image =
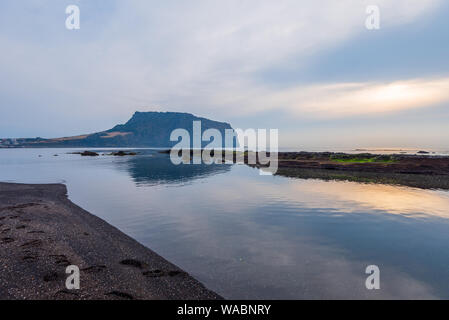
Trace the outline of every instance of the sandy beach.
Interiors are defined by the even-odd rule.
[[[179,268],[101,219],[80,208],[68,199],[66,186],[61,184],[37,185],[0,183],[0,299],[174,299],[188,300],[221,299],[219,295],[207,289],[199,282]],[[68,276],[65,272],[68,265],[77,265],[80,270],[80,290],[67,290],[65,283]]]

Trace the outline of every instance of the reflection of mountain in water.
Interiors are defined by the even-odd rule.
[[[186,164],[174,165],[170,160],[169,155],[159,154],[154,154],[151,156],[146,156],[144,155],[130,158],[129,160],[123,163],[130,175],[137,184],[153,185],[158,184],[172,184],[187,183],[194,180],[201,179],[217,174],[230,171],[231,165],[227,164],[213,164],[209,165],[203,164],[198,165],[190,164]]]

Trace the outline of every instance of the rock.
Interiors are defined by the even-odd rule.
[[[78,154],[82,156],[89,156],[93,157],[95,156],[99,156],[99,154],[95,152],[89,151],[86,151],[82,152],[75,152],[70,154]]]
[[[117,152],[113,152],[108,155],[119,156],[134,156],[138,154],[134,152],[132,152],[119,151]]]

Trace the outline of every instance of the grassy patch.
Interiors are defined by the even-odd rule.
[[[331,157],[331,160],[341,163],[392,163],[396,162],[396,161],[389,157],[388,157],[382,156],[384,157],[346,157],[342,158],[336,157]]]

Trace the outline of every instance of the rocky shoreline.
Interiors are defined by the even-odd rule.
[[[278,152],[277,156],[266,153],[272,159],[276,159],[276,165],[259,163],[257,154],[247,151],[234,151],[227,161],[240,162],[262,170],[266,167],[277,168],[275,175],[304,179],[315,179],[387,184],[413,187],[427,189],[440,189],[449,190],[449,156],[439,155],[431,155],[427,152],[421,151],[417,154],[396,154],[386,155],[382,154],[360,153],[353,154],[328,152]],[[222,151],[217,152],[218,163],[225,163],[226,152]],[[195,151],[199,157],[204,150],[190,150],[190,157],[194,157]],[[167,155],[172,151],[168,149],[159,152]],[[255,163],[251,163],[250,159],[257,159]],[[208,151],[213,157],[215,151]],[[273,169],[266,170],[273,173]]]
[[[122,299],[150,299],[203,300],[222,299],[219,295],[209,290],[185,272],[109,224],[72,203],[67,197],[67,188],[61,184],[39,185],[0,183],[0,299],[35,299],[39,300],[80,299],[99,300]],[[76,265],[80,271],[80,290],[66,288],[66,268],[70,265]]]
[[[278,157],[278,170],[276,175],[306,179],[336,180],[399,185],[428,189],[449,189],[449,156],[409,155],[396,154],[392,155],[382,155],[366,153],[352,154],[324,152],[279,152]]]

